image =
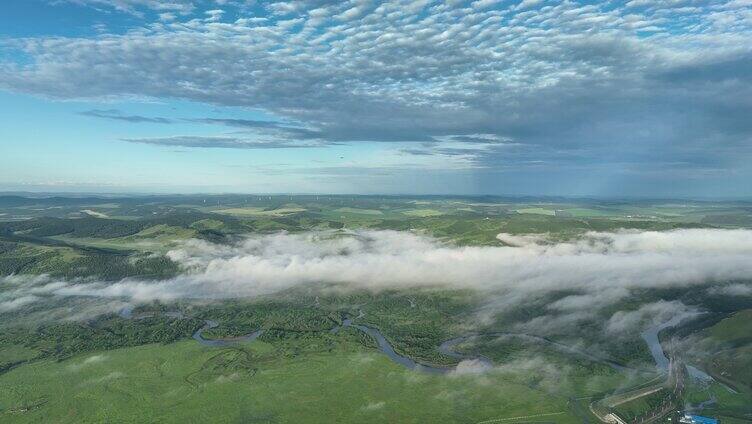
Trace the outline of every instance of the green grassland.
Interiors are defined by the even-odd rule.
[[[239,208],[217,209],[211,211],[213,212],[236,216],[242,216],[246,217],[251,216],[251,217],[256,216],[262,217],[267,216],[284,216],[306,211],[306,209],[293,205],[287,205],[282,207],[272,209],[268,209],[257,207],[247,207]]]
[[[482,331],[471,315],[478,301],[471,292],[426,290],[403,292],[333,294],[296,290],[266,299],[210,303],[144,304],[133,311],[141,319],[124,319],[110,314],[81,322],[51,322],[37,326],[31,321],[26,328],[7,323],[0,337],[0,345],[12,347],[0,353],[0,362],[8,365],[0,376],[0,394],[12,400],[1,411],[13,419],[7,422],[30,422],[43,413],[72,422],[162,420],[167,418],[206,420],[208,411],[231,423],[246,417],[268,416],[280,422],[323,422],[327,417],[339,416],[343,422],[380,420],[406,422],[446,421],[469,422],[552,413],[551,422],[579,422],[587,413],[588,400],[622,385],[642,382],[605,366],[541,345],[488,339],[477,345],[462,346],[462,351],[491,358],[498,368],[489,374],[460,376],[432,376],[404,369],[376,350],[373,340],[349,327],[335,334],[329,331],[348,315],[360,323],[379,328],[398,352],[425,363],[451,365],[458,360],[441,355],[436,348],[444,340],[469,331]],[[259,329],[266,330],[260,339],[241,349],[210,349],[188,339],[206,319],[217,320],[220,326],[203,334],[208,338],[240,335]],[[245,410],[223,410],[211,404],[254,398]],[[291,408],[277,405],[294,395],[296,399],[310,399]],[[349,365],[356,356],[370,364],[363,372]],[[172,318],[161,313],[178,309],[184,311],[184,318]],[[360,405],[331,415],[334,410],[345,408],[344,401]],[[72,384],[72,391],[58,393],[60,384]],[[148,399],[136,416],[131,406]],[[402,381],[421,381],[419,388]],[[175,393],[175,398],[162,398],[164,393]],[[186,414],[166,407],[173,404]],[[67,370],[82,371],[69,377]]]
[[[587,208],[576,207],[572,208],[561,209],[571,216],[579,218],[586,217],[624,217],[628,216],[623,212],[617,210],[615,211],[603,208]]]
[[[46,421],[65,423],[127,422],[199,423],[282,422],[328,423],[333,422],[472,422],[547,414],[558,423],[578,422],[565,399],[510,380],[503,375],[433,376],[400,368],[382,355],[361,347],[352,340],[352,334],[344,333],[301,344],[291,343],[276,345],[262,342],[222,349],[207,348],[192,341],[163,345],[151,345],[80,355],[61,362],[41,361],[18,368],[0,376],[0,416],[4,423],[28,423]],[[524,417],[504,422],[525,422]]]
[[[528,208],[517,209],[517,212],[521,214],[531,214],[551,216],[555,216],[555,210],[546,208],[538,207],[532,207]]]
[[[684,401],[689,404],[695,406],[707,401],[700,414],[705,415],[718,417],[723,423],[750,422],[752,417],[749,405],[752,404],[752,393],[746,392],[735,392],[723,385],[715,382],[710,384],[696,381],[690,381],[684,396]]]
[[[645,414],[645,412],[657,407],[669,397],[671,393],[666,390],[661,390],[644,397],[626,402],[619,405],[614,408],[618,415],[629,422],[632,422]]]
[[[79,237],[72,237],[64,235],[56,236],[51,238],[82,246],[117,250],[153,252],[163,253],[178,246],[180,242],[193,238],[198,237],[198,231],[190,227],[186,228],[162,224],[158,224],[153,226],[145,228],[135,234],[121,237],[105,238]],[[196,227],[212,230],[211,226],[218,227],[209,219],[198,221]]]
[[[738,345],[752,342],[752,309],[739,311],[735,313],[703,331],[704,334],[719,342],[731,345]]]
[[[414,217],[427,217],[440,216],[444,214],[444,213],[438,210],[432,209],[413,209],[409,210],[402,211],[403,215]]]
[[[333,213],[347,214],[364,215],[373,215],[377,216],[379,215],[383,215],[382,211],[375,209],[364,209],[348,207],[342,207],[333,210]]]
[[[713,375],[738,391],[744,392],[752,396],[752,308],[733,313],[709,327],[697,332],[692,340],[699,340],[700,354],[695,355],[694,359]]]

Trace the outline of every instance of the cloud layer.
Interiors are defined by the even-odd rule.
[[[264,2],[252,10],[242,1],[211,2],[212,11],[199,8],[207,2],[140,0],[74,0],[78,3],[127,11],[165,11],[171,19],[148,20],[124,33],[85,37],[44,37],[3,40],[4,59],[0,64],[0,87],[57,98],[108,98],[123,96],[184,99],[215,104],[256,108],[303,124],[309,134],[281,134],[282,138],[314,136],[327,142],[406,141],[429,143],[406,150],[404,154],[459,156],[481,170],[539,169],[598,170],[601,163],[643,175],[657,173],[687,176],[732,173],[748,164],[752,108],[752,11],[747,1],[602,2],[494,1],[313,1]],[[473,134],[486,134],[504,142],[480,148]],[[435,148],[448,138],[468,144],[467,150]],[[223,147],[249,147],[242,143],[213,140]],[[206,147],[207,142],[180,144]]]
[[[514,241],[515,247],[458,247],[409,232],[382,231],[332,232],[252,236],[236,245],[217,245],[194,239],[179,249],[168,252],[168,256],[185,267],[185,273],[173,279],[154,281],[138,281],[127,279],[113,283],[58,281],[41,277],[28,281],[20,277],[6,279],[0,299],[0,312],[14,310],[45,296],[92,296],[140,301],[194,298],[213,299],[264,295],[299,286],[323,283],[333,284],[343,290],[354,289],[374,290],[437,287],[477,290],[491,294],[495,302],[519,303],[543,294],[570,290],[576,292],[546,306],[547,310],[575,318],[582,309],[605,307],[628,297],[633,289],[698,286],[703,287],[731,281],[744,281],[752,278],[752,230],[715,230],[693,229],[664,232],[638,232],[590,233],[568,242],[550,242],[544,237],[511,238],[503,233],[499,238],[505,242]],[[609,326],[618,329],[669,310],[684,313],[683,305],[666,303],[618,317]],[[738,286],[731,286],[737,296],[746,293]]]
[[[170,137],[138,138],[127,138],[122,140],[127,142],[155,145],[166,146],[216,148],[253,149],[275,149],[325,147],[329,143],[322,143],[315,141],[302,143],[283,140],[260,140],[253,138],[230,136],[172,136]]]

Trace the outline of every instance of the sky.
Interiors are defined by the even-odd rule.
[[[306,0],[278,1],[228,0],[4,0],[0,6],[0,191],[319,193],[559,195],[563,196],[752,198],[752,4],[752,0],[550,1],[546,0],[348,1]]]

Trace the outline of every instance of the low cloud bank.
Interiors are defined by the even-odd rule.
[[[643,326],[647,323],[652,326],[667,322],[673,318],[680,317],[683,319],[695,316],[700,312],[678,301],[659,301],[645,304],[635,310],[629,311],[618,311],[614,313],[606,324],[606,330],[610,333],[616,335],[622,334],[627,331]]]
[[[432,238],[409,232],[385,231],[325,232],[294,234],[254,235],[233,246],[218,245],[194,239],[167,255],[186,268],[186,272],[175,278],[156,281],[123,280],[115,283],[58,281],[53,279],[11,277],[3,280],[0,295],[0,313],[19,308],[44,295],[120,297],[136,302],[188,298],[215,299],[264,295],[307,284],[332,283],[347,289],[377,290],[422,287],[444,287],[483,290],[501,294],[510,303],[532,295],[561,290],[577,290],[580,294],[565,297],[548,306],[552,311],[571,312],[594,304],[607,305],[629,296],[631,289],[699,285],[752,279],[752,230],[686,229],[663,232],[591,232],[570,241],[554,242],[542,235],[521,237],[501,234],[497,238],[508,246],[490,247],[457,247]],[[737,295],[745,292],[739,287],[732,286]],[[626,322],[637,317],[619,317]],[[615,328],[622,324],[610,323]]]

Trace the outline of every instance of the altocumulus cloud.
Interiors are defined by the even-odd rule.
[[[483,133],[514,141],[522,146],[510,153],[507,147],[479,149],[471,156],[478,169],[530,168],[545,160],[573,170],[608,163],[641,172],[675,172],[684,175],[727,171],[748,162],[752,89],[752,21],[748,2],[712,0],[687,2],[695,7],[675,7],[685,2],[555,2],[526,0],[521,2],[467,1],[315,1],[261,2],[252,14],[240,1],[217,2],[210,11],[196,9],[201,2],[144,0],[69,0],[76,3],[131,12],[160,10],[171,15],[168,23],[149,17],[125,33],[78,37],[42,37],[4,40],[0,66],[0,87],[62,99],[128,96],[181,99],[223,105],[256,108],[304,125],[315,137],[330,141],[436,141],[446,137]],[[226,147],[248,145],[219,142]],[[454,152],[466,157],[466,149]]]
[[[97,8],[110,8],[119,11],[141,16],[143,9],[157,11],[187,13],[194,10],[196,1],[192,0],[59,0],[54,3],[71,3],[79,5],[85,5]],[[225,3],[220,0],[216,3]]]
[[[592,232],[570,241],[553,242],[543,237],[514,238],[515,246],[483,247],[458,247],[427,237],[407,232],[383,231],[331,232],[252,236],[235,245],[218,245],[198,240],[189,241],[183,247],[169,252],[168,256],[185,267],[185,273],[172,279],[153,281],[122,280],[117,282],[69,282],[37,277],[27,281],[20,277],[8,279],[10,289],[0,296],[5,311],[36,300],[30,296],[89,296],[126,299],[134,302],[191,298],[212,299],[265,295],[301,285],[328,283],[342,290],[360,289],[375,290],[426,287],[462,288],[497,294],[488,298],[514,302],[554,291],[575,290],[581,294],[565,297],[548,306],[549,310],[571,314],[584,307],[604,307],[625,298],[634,289],[688,286],[713,287],[714,283],[752,278],[752,230],[687,229],[664,232]],[[630,315],[615,316],[609,326],[615,330],[650,317],[690,312],[679,303],[653,304]],[[508,241],[511,237],[502,233],[498,238]]]

